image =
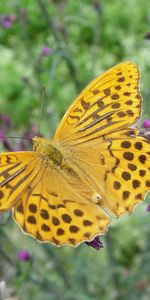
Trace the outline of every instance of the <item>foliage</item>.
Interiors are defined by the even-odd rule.
[[[149,57],[150,41],[144,38],[150,29],[150,5],[148,0],[128,0],[124,2],[117,0],[87,1],[59,0],[55,1],[45,0],[35,1],[31,0],[15,1],[8,0],[0,2],[0,115],[8,115],[11,119],[11,124],[5,127],[5,135],[10,136],[23,136],[30,132],[30,137],[34,135],[40,122],[41,134],[47,137],[52,136],[58,123],[70,103],[87,83],[103,71],[121,61],[132,60],[138,64],[142,72],[142,84],[141,88],[144,100],[143,111],[143,119],[150,118],[150,107],[149,103],[150,91],[150,61]],[[12,288],[11,294],[16,293],[21,300],[37,299],[53,300],[57,299],[68,300],[113,299],[118,300],[133,299],[149,300],[150,290],[150,232],[149,227],[150,213],[145,210],[147,204],[143,204],[134,210],[132,216],[114,220],[108,234],[102,238],[104,249],[97,251],[83,244],[74,249],[68,247],[58,248],[48,244],[39,244],[28,236],[23,235],[11,219],[9,213],[0,216],[0,279],[6,281],[8,287]],[[42,86],[46,87],[44,110],[40,119],[39,113]],[[30,255],[31,259],[23,260],[18,257],[18,253],[21,249],[26,250]],[[8,146],[18,148],[25,146],[13,139]],[[5,143],[1,143],[0,148],[4,150]],[[29,149],[32,145],[26,145]]]

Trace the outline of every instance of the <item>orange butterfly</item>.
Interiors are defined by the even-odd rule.
[[[143,200],[150,187],[150,158],[149,141],[138,134],[140,130],[128,127],[139,119],[141,108],[141,97],[139,93],[139,72],[137,66],[131,62],[124,62],[109,70],[89,84],[76,99],[65,114],[52,140],[38,137],[33,138],[33,151],[6,153],[0,154],[0,211],[5,211],[11,208],[15,220],[25,232],[42,242],[51,242],[57,245],[67,244],[75,246],[84,241],[90,241],[97,235],[105,234],[112,216],[119,216],[125,213],[131,213],[134,206]]]

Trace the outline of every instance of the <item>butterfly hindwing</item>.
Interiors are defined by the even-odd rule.
[[[131,128],[126,129],[109,134],[98,140],[89,142],[88,145],[84,143],[80,145],[75,145],[72,149],[72,159],[76,164],[80,165],[82,172],[93,184],[97,189],[102,198],[99,205],[110,213],[116,216],[118,216],[124,213],[131,213],[134,206],[138,203],[144,200],[145,195],[150,189],[150,144],[147,139],[139,135],[139,130]]]
[[[110,200],[106,205],[109,210],[110,203],[113,203],[113,207],[112,211],[115,215],[119,216],[123,213],[131,213],[134,206],[144,200],[147,193],[150,189],[150,145],[149,141],[145,138],[139,135],[139,130],[135,130],[131,128],[113,134],[106,137],[110,142],[109,151],[110,153],[116,161],[114,166],[112,168],[109,164],[109,158],[107,164],[109,167],[109,171],[106,177],[106,184],[105,197]]]
[[[89,201],[86,201],[81,195],[82,190],[75,188],[58,173],[58,174],[53,170],[42,170],[42,178],[34,179],[28,187],[28,189],[22,196],[13,209],[14,218],[23,230],[25,232],[31,235],[41,242],[51,242],[57,245],[69,244],[75,246],[85,240],[90,240],[99,233],[103,234],[106,232],[110,219],[96,204],[91,202],[89,211]]]

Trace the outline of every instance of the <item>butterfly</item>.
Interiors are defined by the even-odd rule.
[[[140,135],[140,130],[131,126],[140,118],[141,106],[141,96],[139,92],[139,70],[135,63],[129,62],[123,62],[110,69],[90,83],[79,95],[67,111],[61,121],[52,140],[36,136],[33,140],[33,151],[0,153],[0,211],[4,212],[11,208],[14,219],[23,231],[41,242],[50,242],[56,245],[66,245],[76,246],[84,241],[91,241],[95,236],[105,234],[113,216],[118,217],[123,214],[130,214],[137,203],[143,201],[150,187],[150,145],[147,139]]]

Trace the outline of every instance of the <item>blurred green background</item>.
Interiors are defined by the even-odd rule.
[[[43,136],[48,137],[52,136],[61,118],[69,105],[88,82],[110,67],[122,61],[131,60],[138,64],[142,74],[141,83],[141,89],[144,100],[142,117],[139,126],[141,126],[144,119],[150,118],[150,2],[146,0],[105,0],[101,1],[75,0],[54,1],[38,0],[0,0],[0,115],[5,116],[4,121],[1,116],[1,128],[7,136],[34,136],[39,125],[39,114],[41,99],[41,89],[44,85],[46,89],[44,108],[41,121],[41,132]],[[68,247],[57,248],[49,244],[40,244],[28,236],[23,235],[8,213],[0,216],[0,281],[6,281],[6,287],[5,292],[0,283],[0,299],[4,300],[4,294],[10,294],[15,299],[28,300],[32,299],[41,300],[103,300],[150,299],[150,212],[146,211],[149,195],[144,203],[136,208],[131,216],[113,221],[108,234],[101,239],[105,247],[99,251],[82,244],[76,249]],[[8,149],[18,149],[29,146],[15,139],[0,143],[1,151]],[[26,250],[31,258],[25,262],[18,258],[18,252],[22,249]],[[11,120],[6,120],[9,115]]]

